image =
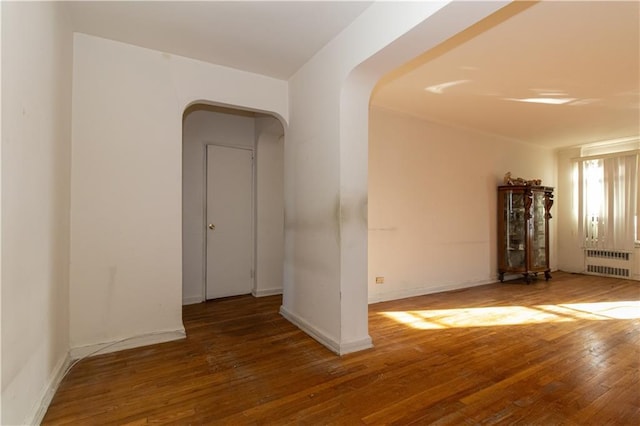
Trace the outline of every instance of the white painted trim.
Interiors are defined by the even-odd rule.
[[[58,363],[55,367],[50,380],[46,387],[44,388],[42,396],[39,398],[32,415],[25,419],[25,424],[38,425],[42,422],[52,400],[62,380],[66,374],[71,363],[71,359],[68,352]]]
[[[286,319],[295,325],[311,337],[326,347],[333,352],[339,355],[340,353],[340,344],[337,342],[322,331],[310,324],[305,320],[289,311],[284,306],[280,306],[280,314]]]
[[[587,156],[577,157],[571,158],[570,161],[575,163],[599,159],[613,158],[626,156],[633,155],[640,155],[640,149],[622,151],[604,154],[596,154]]]
[[[495,283],[497,279],[486,280],[477,282],[455,283],[433,287],[423,288],[425,287],[397,290],[375,295],[369,296],[369,304],[387,301],[407,298],[448,291],[461,289]]]
[[[493,279],[472,282],[456,283],[426,288],[417,288],[398,290],[376,295],[370,296],[368,302],[370,304],[413,297],[449,291],[491,284],[499,283],[498,277],[491,278]],[[509,280],[523,277],[523,274],[505,274],[504,278],[505,282]],[[552,269],[551,273],[557,272],[559,269]]]
[[[346,343],[342,343],[340,346],[340,355],[343,355],[363,350],[373,348],[373,343],[371,338],[372,337],[368,336],[362,339]]]
[[[202,296],[193,296],[189,297],[183,298],[182,305],[188,305],[200,303],[204,301]]]
[[[71,348],[70,353],[71,360],[74,360],[101,354],[109,353],[132,348],[178,340],[186,338],[186,333],[184,327],[173,330],[168,330],[120,339],[117,339],[112,341]]]
[[[267,289],[253,290],[251,294],[255,297],[262,297],[275,295],[279,295],[283,294],[283,289],[281,288],[270,288],[272,289]]]
[[[307,334],[333,352],[338,355],[344,355],[373,347],[372,341],[370,336],[359,340],[340,344],[330,337],[324,332],[318,329],[300,317],[290,312],[284,306],[280,306],[280,314]]]

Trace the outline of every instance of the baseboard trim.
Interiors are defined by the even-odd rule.
[[[290,312],[284,306],[280,306],[280,314],[286,319],[298,327],[304,332],[334,353],[338,355],[344,355],[373,347],[372,341],[370,336],[359,340],[343,343],[339,343],[322,331],[312,325],[297,315]]]
[[[371,296],[368,299],[368,303],[370,304],[419,296],[474,287],[490,284],[499,283],[498,275],[494,277],[486,280],[458,283],[447,284],[434,287],[397,290]],[[515,274],[505,274],[504,279],[506,281],[513,279],[522,278],[522,274],[513,273]],[[551,273],[557,272],[559,269],[552,269]]]
[[[313,326],[305,320],[289,311],[284,306],[280,306],[280,314],[286,319],[298,327],[304,332],[336,354],[340,355],[340,344],[337,342],[322,331]]]
[[[343,355],[360,351],[372,348],[374,346],[371,338],[372,337],[368,336],[364,338],[359,340],[340,344],[340,355]]]
[[[497,281],[493,279],[474,282],[456,283],[425,288],[417,288],[397,290],[371,296],[368,300],[369,304],[401,299],[448,291],[456,290],[473,287],[494,283]]]
[[[40,398],[31,418],[26,419],[25,424],[40,425],[55,394],[71,363],[71,359],[68,352],[58,363],[54,369],[51,379],[45,388],[41,398]]]
[[[185,330],[182,326],[181,328],[150,333],[111,341],[71,348],[70,353],[71,360],[74,360],[101,354],[109,353],[138,347],[178,340],[186,338],[186,334]]]
[[[268,296],[279,295],[283,294],[283,289],[281,288],[273,288],[269,289],[264,289],[256,290],[252,291],[252,295],[255,297],[263,297]]]
[[[187,297],[183,298],[182,303],[183,307],[185,305],[197,304],[198,303],[204,302],[202,296],[194,296],[190,297]]]

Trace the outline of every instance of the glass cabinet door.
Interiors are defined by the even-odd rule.
[[[534,269],[547,267],[546,245],[545,210],[545,200],[543,192],[533,192],[533,200],[531,226],[531,264]]]
[[[508,267],[513,268],[525,268],[525,211],[524,194],[510,191],[504,195],[504,219],[506,228],[505,237],[505,258]]]
[[[512,273],[522,273],[527,283],[543,271],[546,280],[551,278],[549,267],[549,220],[552,216],[550,210],[553,204],[553,188],[539,185],[500,185],[498,190],[498,277],[503,283],[505,274]]]

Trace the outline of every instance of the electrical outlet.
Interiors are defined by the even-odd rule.
[[[384,282],[384,277],[376,277],[376,284],[383,284]]]

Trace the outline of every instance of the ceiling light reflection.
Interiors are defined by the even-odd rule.
[[[532,91],[536,93],[537,96],[544,97],[554,96],[556,97],[560,96],[561,97],[567,97],[569,94],[566,92],[561,90],[551,89],[531,89]]]
[[[426,87],[425,88],[424,90],[435,94],[442,94],[445,90],[455,86],[463,84],[472,81],[470,80],[457,80]]]
[[[588,98],[586,99],[580,99],[570,103],[569,105],[572,106],[580,106],[587,105],[595,103],[599,101],[599,99]]]
[[[554,105],[559,105],[566,104],[571,102],[576,101],[576,98],[558,98],[538,97],[533,98],[502,98],[505,100],[528,103],[534,103]]]

